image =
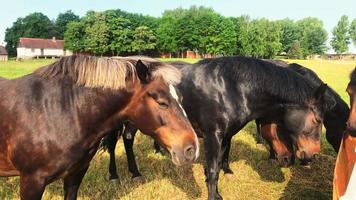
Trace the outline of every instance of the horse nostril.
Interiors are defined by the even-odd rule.
[[[195,149],[193,145],[189,145],[189,146],[185,148],[184,153],[184,157],[185,155],[186,159],[191,160],[193,160],[195,156]]]

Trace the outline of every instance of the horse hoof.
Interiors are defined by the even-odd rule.
[[[229,168],[225,168],[227,169],[223,169],[224,173],[224,175],[229,175],[227,174],[233,175],[234,174],[232,170]]]
[[[215,197],[215,200],[223,200],[222,196],[219,194],[218,193]]]
[[[132,180],[135,182],[141,182],[139,183],[144,182],[145,182],[145,178],[142,176],[135,176],[137,177],[132,177]]]

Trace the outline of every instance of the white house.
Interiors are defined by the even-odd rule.
[[[27,59],[31,58],[48,57],[60,57],[65,56],[72,55],[72,52],[64,49],[64,40],[56,40],[56,38],[49,39],[31,38],[19,38],[17,50],[17,59]]]

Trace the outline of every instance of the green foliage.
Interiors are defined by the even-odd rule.
[[[67,25],[67,29],[65,33],[64,32],[65,44],[65,48],[73,51],[78,52],[84,51],[84,37],[85,33],[84,30],[85,26],[83,22],[79,21],[80,22],[71,22]]]
[[[353,19],[352,23],[351,23],[349,31],[350,37],[355,47],[356,47],[356,19]]]
[[[87,22],[85,28],[85,35],[83,43],[84,43],[86,52],[91,52],[98,55],[102,55],[108,51],[109,47],[109,28],[106,23],[105,19],[105,15],[106,14],[97,12],[99,13],[90,12],[86,17],[85,21]]]
[[[300,42],[297,40],[293,42],[287,53],[289,58],[292,59],[299,59],[303,58],[303,51],[301,47]]]
[[[299,42],[298,52],[303,51],[303,58],[315,54],[323,54],[326,49],[327,34],[320,19],[310,17],[297,21],[287,19],[272,21],[263,18],[251,20],[248,16],[242,16],[235,18],[229,18],[222,16],[210,8],[193,6],[188,9],[179,8],[165,11],[161,18],[157,18],[140,14],[130,13],[119,9],[100,12],[90,11],[80,19],[71,11],[59,14],[54,24],[43,14],[35,13],[25,18],[19,18],[7,32],[5,37],[10,55],[16,53],[15,49],[17,45],[18,38],[22,36],[33,37],[49,37],[56,36],[60,38],[65,37],[65,48],[78,52],[86,52],[101,55],[125,55],[139,53],[158,52],[171,53],[179,55],[188,50],[194,51],[201,54],[222,55],[231,55],[235,54],[260,58],[272,58],[283,52],[293,52],[292,58],[296,50],[295,41]],[[350,37],[355,38],[356,21],[349,31]],[[294,50],[289,50],[294,44]],[[39,21],[41,25],[37,26]]]
[[[277,21],[277,22],[281,27],[281,36],[280,41],[282,46],[281,49],[282,52],[289,52],[290,49],[296,40],[300,40],[301,36],[298,30],[298,28],[295,22],[294,21],[287,18],[288,19],[285,19]]]
[[[348,45],[350,44],[349,27],[349,21],[347,16],[345,15],[343,15],[336,26],[332,29],[333,37],[331,41],[331,45],[335,51],[336,53],[341,54],[347,51],[348,51]]]
[[[148,50],[154,49],[156,45],[156,38],[152,30],[148,29],[150,28],[146,26],[140,26],[136,28],[133,33],[132,50],[139,53],[140,54],[145,51]]]
[[[251,55],[252,51],[252,48],[249,36],[250,28],[250,20],[249,16],[244,15],[246,16],[241,16],[237,18],[233,19],[237,36],[236,49],[237,47],[236,53],[239,55],[247,56]]]
[[[323,27],[323,22],[320,20],[316,18],[311,17],[307,17],[296,22],[300,36],[300,40],[301,46],[303,50],[303,56],[306,57],[317,54],[323,54],[326,50],[327,33],[325,29]]]
[[[162,18],[161,18],[159,26],[157,30],[157,46],[160,52],[176,52],[178,51],[178,47],[176,33],[176,28],[175,24],[177,23],[177,19],[173,16],[170,16],[169,12],[165,12]]]
[[[41,13],[37,12],[30,14],[24,18],[19,18],[13,23],[12,27],[6,29],[5,34],[5,42],[7,43],[6,47],[8,52],[10,56],[16,56],[16,50],[18,43],[19,37],[42,38],[50,38],[55,36],[54,26],[51,21],[48,17]]]
[[[55,22],[56,38],[61,39],[65,38],[64,37],[64,34],[67,29],[67,24],[69,24],[71,22],[75,22],[79,21],[79,16],[75,15],[71,10],[69,10],[64,13],[60,13],[56,19]]]

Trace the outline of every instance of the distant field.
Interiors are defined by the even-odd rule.
[[[266,147],[257,146],[254,139],[255,129],[254,125],[250,123],[234,137],[231,152],[231,167],[235,173],[232,177],[220,174],[219,189],[225,200],[246,199],[250,200],[269,199],[299,199],[303,200],[320,199],[331,199],[332,193],[332,184],[335,155],[329,144],[326,143],[324,138],[322,153],[317,156],[317,160],[313,162],[311,170],[306,170],[297,165],[289,168],[280,168],[275,162],[268,160],[268,151]],[[131,180],[131,175],[127,169],[127,163],[121,139],[116,150],[117,154],[118,168],[121,178],[121,183],[114,184],[107,181],[108,172],[107,168],[109,159],[106,152],[98,152],[92,162],[91,166],[84,179],[79,194],[79,199],[107,200],[114,199],[140,200],[155,199],[169,200],[174,199],[207,199],[207,193],[203,171],[204,157],[202,153],[199,161],[190,168],[179,168],[174,166],[168,156],[154,154],[152,140],[144,135],[139,134],[135,143],[134,149],[136,153],[138,165],[145,178],[145,182],[135,182]],[[290,62],[297,62],[314,70],[324,81],[338,92],[347,103],[349,101],[345,89],[348,82],[350,73],[356,65],[356,62],[328,61],[286,60]],[[14,78],[29,73],[40,66],[48,64],[53,60],[41,60],[20,62],[11,61],[7,62],[0,62],[0,76]],[[18,178],[0,178],[0,199],[19,199]],[[48,186],[43,199],[50,200],[63,199],[62,182],[58,181]],[[193,63],[197,60],[182,60]],[[176,59],[162,59],[166,60],[178,60]]]

